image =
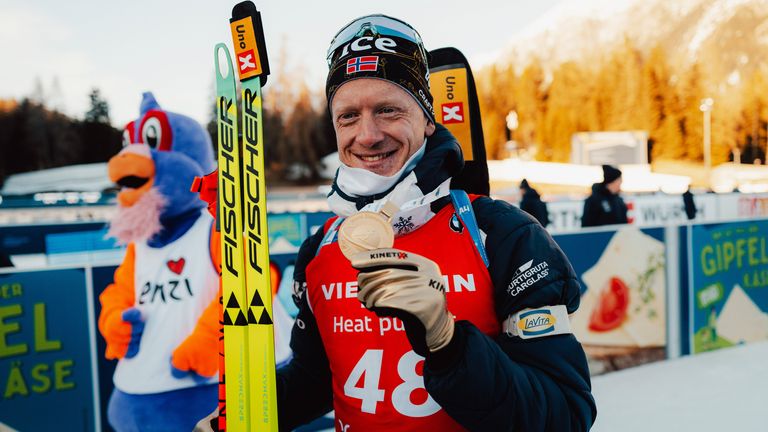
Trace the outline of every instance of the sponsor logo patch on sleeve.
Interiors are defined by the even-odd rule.
[[[567,309],[564,305],[557,305],[553,306],[546,306],[534,309],[525,309],[509,316],[503,323],[503,329],[506,334],[511,337],[518,337],[525,339],[561,334],[572,333],[569,320]]]
[[[550,309],[540,309],[536,310],[532,310],[520,315],[519,320],[517,323],[518,331],[527,336],[540,336],[554,331],[557,320],[551,313]]]
[[[508,293],[513,296],[515,296],[542,279],[546,278],[549,274],[549,266],[546,261],[542,261],[534,265],[534,260],[530,260],[519,267],[512,276],[512,279],[507,288]]]

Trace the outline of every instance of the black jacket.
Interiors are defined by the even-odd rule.
[[[697,210],[694,199],[693,194],[688,190],[683,193],[684,210],[688,219],[691,220],[695,219]]]
[[[524,193],[520,202],[520,209],[531,215],[545,228],[549,223],[548,210],[546,204],[542,201],[540,196],[536,190],[532,188],[526,188]]]
[[[472,431],[587,431],[595,421],[596,412],[585,353],[576,338],[570,334],[523,340],[502,334],[493,339],[480,332],[471,322],[458,321],[452,341],[447,347],[426,357],[424,369],[424,380],[427,391],[455,421]],[[581,287],[568,260],[546,231],[531,216],[506,203],[481,196],[472,203],[479,227],[486,234],[485,245],[489,260],[488,270],[494,285],[496,315],[500,322],[511,314],[526,308],[564,304],[570,314],[578,308]],[[292,332],[291,345],[295,356],[289,364],[277,371],[278,416],[281,430],[289,430],[332,410],[331,372],[315,319],[307,303],[305,268],[314,257],[324,233],[320,230],[302,244],[295,268],[294,297],[300,310]],[[427,183],[439,182],[457,171],[433,156],[442,150],[435,149],[433,138],[428,141],[427,151],[415,171],[420,172],[424,165],[432,165]],[[545,262],[549,271],[538,281],[522,289],[513,289],[517,270],[531,261],[536,265]],[[436,207],[449,205],[450,199],[435,202]]]
[[[621,197],[610,192],[603,183],[595,183],[592,187],[592,194],[585,200],[582,218],[582,227],[586,227],[628,223],[627,214],[627,207]]]
[[[8,255],[1,251],[0,252],[0,268],[7,267],[13,267],[13,263]]]

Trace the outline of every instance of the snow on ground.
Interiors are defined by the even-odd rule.
[[[768,431],[768,341],[752,344],[650,364],[593,378],[593,393],[597,403],[598,415],[592,432],[619,431],[623,432],[710,431]]]

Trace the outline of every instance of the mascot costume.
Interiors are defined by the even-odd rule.
[[[119,360],[113,378],[115,388],[109,401],[108,420],[117,431],[171,431],[192,430],[196,422],[216,408],[218,396],[219,279],[217,258],[210,251],[218,251],[217,237],[212,236],[213,220],[198,197],[189,190],[193,179],[214,169],[213,150],[209,136],[199,123],[187,117],[162,110],[151,93],[144,93],[140,109],[140,117],[125,127],[123,150],[108,162],[109,178],[121,187],[118,197],[118,212],[110,224],[109,235],[128,245],[125,258],[115,273],[114,280],[100,296],[102,309],[97,324],[107,344],[105,357]]]

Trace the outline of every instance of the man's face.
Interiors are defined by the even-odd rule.
[[[435,129],[435,125],[428,121],[424,113],[416,101],[406,91],[394,84],[380,79],[357,79],[343,84],[336,92],[332,100],[331,115],[335,130],[340,161],[350,167],[365,169],[383,176],[391,176],[398,172],[409,158],[422,146],[425,137],[431,135]]]
[[[606,184],[606,188],[613,194],[615,195],[620,193],[621,189],[622,181],[622,177],[618,177],[617,179],[611,182]]]

